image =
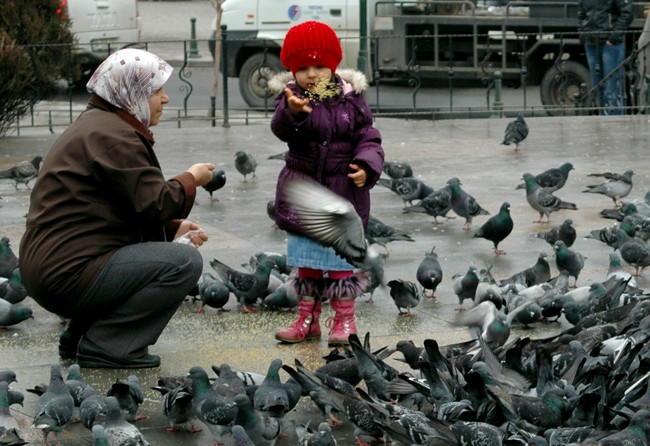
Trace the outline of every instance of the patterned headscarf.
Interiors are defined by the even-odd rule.
[[[89,92],[94,93],[111,104],[127,112],[135,117],[146,127],[150,128],[150,115],[149,102],[154,93],[162,87],[171,75],[173,68],[160,57],[143,50],[132,48],[119,50],[107,57],[93,74],[86,87]]]

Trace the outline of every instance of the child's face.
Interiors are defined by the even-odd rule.
[[[295,72],[295,77],[298,84],[303,89],[313,93],[317,83],[321,81],[329,81],[332,76],[332,71],[330,68],[322,66],[308,66]]]

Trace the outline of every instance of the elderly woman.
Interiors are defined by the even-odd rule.
[[[82,367],[115,368],[158,367],[161,358],[148,352],[178,308],[190,289],[196,284],[203,268],[203,260],[197,249],[207,238],[198,225],[185,219],[192,209],[197,187],[211,181],[214,165],[207,163],[194,164],[185,172],[166,181],[153,148],[154,138],[149,128],[157,124],[169,99],[163,88],[173,69],[158,56],[139,49],[123,49],[112,54],[98,67],[86,87],[91,95],[86,109],[57,140],[45,158],[32,193],[25,231],[20,246],[21,275],[28,293],[45,309],[70,320],[60,337],[59,353],[62,358],[75,358]],[[191,244],[169,243],[183,235]]]

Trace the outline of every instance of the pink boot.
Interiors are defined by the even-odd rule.
[[[277,340],[288,343],[297,343],[306,340],[317,340],[321,338],[321,330],[319,322],[319,317],[321,313],[321,301],[308,300],[304,299],[298,302],[298,308],[299,317],[293,324],[286,328],[276,332],[275,337]]]
[[[349,344],[348,338],[350,334],[356,334],[357,332],[355,321],[355,300],[347,300],[343,301],[339,300],[331,300],[331,307],[335,310],[335,315],[333,318],[329,318],[326,322],[327,327],[330,328],[328,339],[328,343],[330,346],[334,345]]]

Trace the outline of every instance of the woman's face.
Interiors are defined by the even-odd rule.
[[[161,117],[163,113],[163,105],[169,102],[169,98],[165,92],[163,87],[162,87],[154,93],[151,98],[149,102],[150,114],[150,126],[154,126],[158,124]]]
[[[295,77],[299,86],[305,90],[314,93],[314,89],[317,83],[321,81],[329,81],[332,76],[332,71],[330,68],[323,66],[308,66],[295,72]]]

